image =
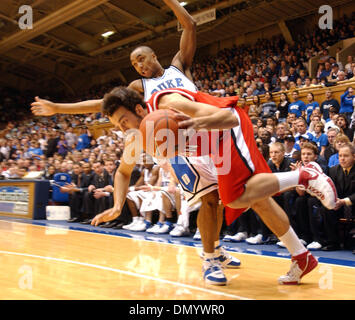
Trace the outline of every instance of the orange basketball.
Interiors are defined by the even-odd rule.
[[[142,121],[139,128],[142,134],[143,140],[143,149],[149,154],[157,158],[170,158],[174,157],[177,153],[178,143],[178,122],[174,118],[174,112],[168,109],[161,109],[148,114]]]

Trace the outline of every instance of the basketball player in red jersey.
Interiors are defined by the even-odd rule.
[[[196,49],[196,25],[194,20],[180,4],[177,0],[163,0],[172,9],[182,26],[183,30],[180,41],[180,46],[179,50],[172,60],[170,68],[165,69],[161,66],[154,51],[150,48],[145,46],[141,46],[132,51],[130,57],[132,65],[135,69],[143,78],[134,81],[129,84],[129,88],[133,89],[143,95],[146,102],[154,92],[169,88],[183,88],[192,91],[198,91],[192,81],[192,77],[190,70]],[[220,262],[224,267],[233,268],[240,266],[240,261],[226,252],[219,244],[219,236],[223,221],[223,215],[218,214],[219,193],[216,180],[210,182],[210,184],[216,186],[201,192],[197,189],[205,189],[206,185],[200,186],[193,192],[203,201],[197,219],[197,225],[199,229],[203,246],[205,259],[203,268],[204,278],[208,284],[212,284],[221,285],[226,284],[227,280],[220,266]],[[81,102],[70,104],[56,104],[36,97],[36,101],[32,105],[32,110],[35,115],[51,115],[57,113],[89,113],[101,111],[102,99]],[[197,162],[194,165],[197,172],[200,172]],[[201,171],[208,169],[208,164],[200,164],[205,168]],[[125,131],[125,124],[123,123],[121,128]],[[210,174],[205,177],[214,176]],[[231,211],[228,207],[226,210]]]
[[[238,108],[231,108],[230,99],[217,98],[201,93],[195,93],[182,90],[172,89],[155,94],[149,102],[150,107],[154,109],[172,108],[181,112],[176,115],[182,128],[208,129],[231,129],[223,131],[222,142],[223,147],[227,144],[227,155],[222,161],[230,162],[231,170],[226,174],[218,176],[220,193],[222,200],[226,206],[236,209],[240,209],[250,207],[259,214],[263,221],[284,244],[292,256],[291,270],[285,275],[279,278],[279,284],[298,284],[303,276],[310,272],[317,266],[318,262],[302,244],[290,225],[286,214],[270,196],[296,186],[302,186],[310,193],[319,198],[326,207],[334,209],[337,199],[335,187],[330,179],[311,164],[299,170],[274,174],[270,171],[257,148],[253,135],[253,130],[250,120],[244,111]],[[141,121],[147,113],[144,101],[132,90],[122,87],[113,90],[104,97],[103,112],[107,114],[112,123],[125,128],[125,131],[138,128]],[[93,221],[96,224],[112,220],[119,216],[125,200],[125,192],[123,187],[115,191],[115,202],[114,207],[95,217]],[[134,160],[131,164],[124,160],[117,171],[115,181],[116,185],[128,186],[129,178],[134,166]],[[135,151],[143,146],[137,146],[137,139],[132,136],[127,142],[124,152],[123,159],[134,159]]]

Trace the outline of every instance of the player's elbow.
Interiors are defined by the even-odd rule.
[[[196,30],[197,26],[197,24],[196,20],[192,17],[191,16],[187,24],[187,28],[191,30]]]
[[[231,128],[238,126],[239,124],[238,118],[231,112],[226,110],[222,110],[224,111],[222,115],[222,119],[224,119],[226,127]]]

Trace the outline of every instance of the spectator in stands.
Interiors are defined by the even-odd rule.
[[[328,111],[329,115],[329,117],[327,121],[326,122],[325,127],[325,131],[326,133],[329,129],[334,127],[340,130],[340,128],[335,124],[337,123],[337,119],[339,115],[336,108],[334,107],[330,107]]]
[[[57,150],[58,154],[59,154],[64,157],[67,155],[68,151],[68,145],[66,140],[65,139],[65,135],[64,133],[60,133],[59,138],[59,140],[57,144]]]
[[[324,120],[328,121],[329,117],[329,110],[331,107],[335,108],[337,114],[338,112],[339,114],[340,105],[339,107],[339,102],[335,99],[333,98],[332,91],[329,89],[328,88],[325,92],[325,98],[326,98],[321,104],[320,109]]]
[[[299,98],[299,92],[298,90],[294,90],[292,93],[292,96],[294,101],[289,105],[288,112],[296,114],[297,119],[305,114],[306,107],[305,103],[301,100]]]
[[[313,111],[318,108],[319,110],[319,105],[317,101],[314,100],[314,96],[312,92],[309,92],[307,95],[306,113],[306,118],[308,125],[310,122],[310,117]]]
[[[286,132],[287,126],[288,125],[284,122],[282,122],[277,124],[276,129],[275,135],[276,141],[277,142],[283,143],[285,138],[287,134]]]
[[[334,146],[337,152],[331,156],[330,157],[328,162],[328,166],[329,168],[335,166],[339,164],[339,151],[342,146],[348,144],[346,143],[350,143],[350,142],[349,138],[344,134],[340,133],[335,137],[334,144]]]
[[[59,139],[59,135],[57,131],[53,130],[51,131],[49,131],[48,136],[47,148],[46,153],[46,157],[49,158],[49,157],[53,157],[54,153],[58,152],[57,151],[57,146]]]
[[[303,138],[308,139],[306,140],[312,141],[314,140],[314,136],[309,132],[307,130],[307,124],[305,119],[301,117],[297,119],[296,124],[297,133],[293,136],[295,136],[296,143],[295,148],[298,150],[300,150],[300,139]]]
[[[261,105],[261,112],[260,114],[261,118],[266,119],[267,117],[274,116],[277,110],[276,104],[272,99],[272,93],[270,92],[266,92],[265,95],[266,102]]]
[[[324,125],[323,123],[319,121],[315,126],[314,129],[315,129],[313,141],[315,142],[318,148],[318,152],[320,156],[324,157],[325,150],[328,144],[328,139],[326,134],[324,134]]]
[[[73,127],[70,125],[69,125],[65,133],[65,139],[67,142],[69,152],[70,151],[74,150],[76,145],[78,141],[78,137],[77,136],[74,132]]]
[[[322,123],[325,128],[325,126],[326,122],[321,117],[320,111],[319,109],[315,109],[312,113],[311,117],[310,115],[310,120],[311,120],[309,124],[308,131],[313,135],[315,135],[314,130],[315,132],[315,125],[319,123],[320,122]]]
[[[338,133],[339,133],[339,129],[337,128],[330,128],[327,133],[328,145],[325,150],[324,155],[325,159],[328,164],[329,160],[329,159],[332,155],[337,153],[337,151],[335,148],[335,139]]]
[[[341,218],[354,217],[354,208],[353,204],[355,200],[355,147],[350,143],[348,143],[339,148],[339,164],[329,169],[329,176],[333,181],[337,190],[338,196],[338,200],[334,210],[328,210],[323,207],[322,212],[324,221],[326,245],[321,249],[325,251],[332,251],[341,249],[341,239],[339,233],[339,219]]]
[[[55,167],[52,165],[50,165],[45,171],[43,177],[44,179],[49,180],[53,180],[54,178],[54,174],[55,176],[56,171]]]
[[[260,98],[257,94],[256,96],[253,96],[253,99],[251,104],[249,107],[249,109],[248,114],[251,119],[258,118],[260,114],[261,111]],[[242,105],[243,103],[242,101],[241,103],[241,99],[244,99],[244,103],[245,101],[246,100],[243,98],[240,98],[239,101]],[[242,106],[240,107],[244,108]]]
[[[349,139],[351,143],[354,139],[354,130],[353,128],[349,128],[348,119],[345,114],[339,114],[337,119],[336,122],[337,127],[339,127],[342,132],[349,138]]]
[[[295,188],[298,195],[295,202],[295,213],[298,235],[307,244],[307,249],[312,250],[319,250],[322,246],[323,241],[322,236],[322,231],[320,211],[321,204],[317,198],[311,196],[303,190],[297,187]],[[313,143],[304,143],[301,149],[301,159],[303,167],[311,162],[316,162],[317,160],[318,149]]]
[[[353,103],[353,101],[355,97],[354,93],[354,89],[350,86],[348,87],[347,87],[345,91],[341,96],[341,104],[339,112],[341,114],[345,114],[347,118],[349,123],[351,122],[351,117],[354,110]]]
[[[328,77],[327,78],[328,82],[337,82],[338,80],[339,73],[341,72],[339,68],[339,65],[337,63],[333,63],[331,66],[331,71]]]
[[[292,170],[290,166],[292,162],[291,157],[287,157],[285,154],[286,150],[284,144],[280,143],[281,142],[277,142],[270,145],[270,160],[267,162],[272,172],[284,172]],[[289,196],[290,191],[286,191],[273,197],[276,202],[283,208],[288,215],[290,220],[294,219],[289,215],[290,210],[287,203]]]
[[[283,92],[281,92],[280,97],[280,101],[277,107],[276,115],[280,123],[281,122],[286,122],[287,115],[290,102],[289,102],[287,94]]]
[[[91,138],[91,134],[89,130],[85,126],[81,128],[80,129],[80,134],[78,138],[78,142],[76,146],[76,150],[82,151],[81,150],[86,148],[90,148],[91,144],[90,145]]]
[[[99,197],[95,197],[95,190],[98,189],[103,188],[111,183],[110,176],[104,168],[104,163],[100,161],[96,161],[93,165],[93,169],[94,173],[92,178],[91,183],[88,187],[87,191],[84,193],[83,204],[83,212],[87,214],[87,216],[85,220],[80,223],[86,224],[90,224],[93,217],[99,213],[104,211],[109,208],[109,202],[110,204],[109,196]]]
[[[347,55],[347,63],[345,64],[344,71],[348,73],[351,73],[352,72],[352,68],[353,58],[350,54],[348,57]]]
[[[324,63],[324,68],[321,72],[318,78],[321,80],[321,79],[325,78],[327,79],[330,75],[331,71],[332,71],[330,63],[328,61]]]
[[[32,140],[30,144],[31,145],[27,152],[28,152],[29,156],[33,159],[39,159],[42,154],[43,156],[43,152],[41,148],[40,147],[40,143],[38,141]]]

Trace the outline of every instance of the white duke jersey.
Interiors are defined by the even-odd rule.
[[[142,82],[144,91],[144,100],[148,101],[154,93],[160,91],[171,88],[180,88],[195,92],[197,91],[197,89],[193,82],[182,72],[174,66],[170,66],[169,68],[164,70],[164,74],[160,77],[156,78],[142,78]]]
[[[179,181],[189,205],[192,205],[200,199],[204,195],[214,190],[218,189],[218,184],[215,166],[209,157],[193,157],[177,156],[177,157],[170,159],[170,161],[176,176]],[[171,66],[164,70],[164,74],[160,77],[156,78],[142,78],[142,82],[144,91],[144,100],[148,101],[154,93],[160,91],[171,88],[182,88],[194,92],[198,91],[193,82],[182,72],[174,66]],[[154,110],[150,110],[148,105],[148,112],[152,112]]]

